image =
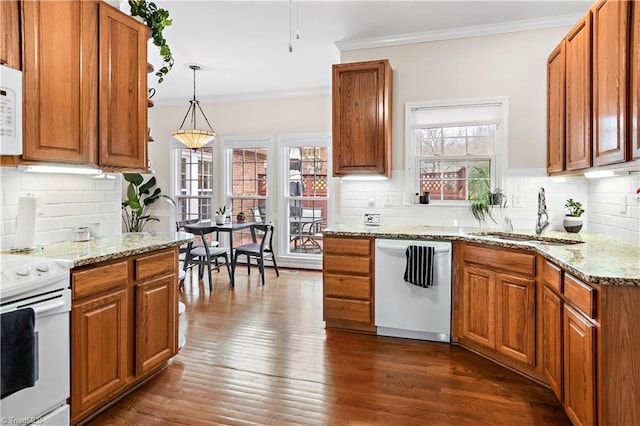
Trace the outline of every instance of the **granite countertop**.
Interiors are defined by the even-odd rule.
[[[112,235],[95,238],[83,242],[63,241],[49,244],[28,254],[35,256],[68,260],[73,261],[73,267],[83,266],[104,261],[158,250],[188,243],[195,237],[190,233],[178,232],[160,233],[156,232],[144,232],[140,233],[126,233],[119,235]]]
[[[474,242],[501,247],[512,248],[535,252],[565,269],[583,281],[603,285],[625,285],[640,286],[640,245],[599,234],[584,232],[574,234],[561,231],[545,230],[540,238],[531,230],[522,231],[516,230],[512,233],[506,233],[499,230],[492,229],[391,225],[371,226],[363,225],[336,225],[323,230],[324,235],[402,239],[436,239],[441,240]],[[502,238],[514,235],[530,237],[529,241],[512,241]],[[558,244],[567,242],[578,242],[575,244]],[[492,236],[485,234],[497,234]]]

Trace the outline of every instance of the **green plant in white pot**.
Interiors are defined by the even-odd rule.
[[[585,210],[583,208],[581,203],[570,198],[566,201],[565,207],[568,212],[563,221],[564,229],[568,232],[572,233],[576,233],[580,231],[583,225],[583,221],[581,217]]]
[[[220,225],[225,223],[225,219],[226,207],[227,206],[223,205],[216,210],[214,219],[215,219],[216,224]]]

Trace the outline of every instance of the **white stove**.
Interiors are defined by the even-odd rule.
[[[0,259],[0,303],[44,293],[58,289],[69,288],[69,275],[73,262],[71,261],[24,255],[10,254],[1,254]]]
[[[35,382],[23,387],[14,388],[0,400],[0,423],[5,424],[24,424],[69,425],[69,407],[66,402],[70,395],[70,311],[71,305],[70,278],[71,261],[60,260],[24,255],[2,254],[0,258],[0,314],[4,315],[32,308],[35,322],[31,331],[23,335],[34,336],[35,378]],[[8,336],[15,330],[9,328]],[[6,384],[3,380],[3,393]],[[15,352],[8,356],[13,357]]]

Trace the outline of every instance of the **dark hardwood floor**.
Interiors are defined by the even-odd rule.
[[[295,273],[283,272],[278,279],[272,269],[267,270],[267,284],[262,288],[257,268],[247,277],[245,268],[237,268],[235,290],[230,290],[226,273],[214,273],[214,289],[187,281],[180,298],[186,305],[186,311],[180,318],[180,331],[186,335],[186,344],[165,370],[94,419],[90,425],[257,425],[519,425],[571,425],[551,391],[462,348],[440,343],[364,335],[324,329],[322,318],[322,278],[320,272],[302,271]]]

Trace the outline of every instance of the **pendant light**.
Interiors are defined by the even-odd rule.
[[[201,148],[209,142],[215,139],[216,134],[213,130],[196,97],[196,71],[201,69],[201,67],[197,65],[193,64],[188,67],[193,70],[193,99],[189,101],[190,105],[179,129],[172,132],[172,136],[193,150]],[[197,107],[209,128],[210,129],[198,129],[196,124],[196,107]],[[187,129],[182,129],[189,115],[191,116],[191,128]]]

